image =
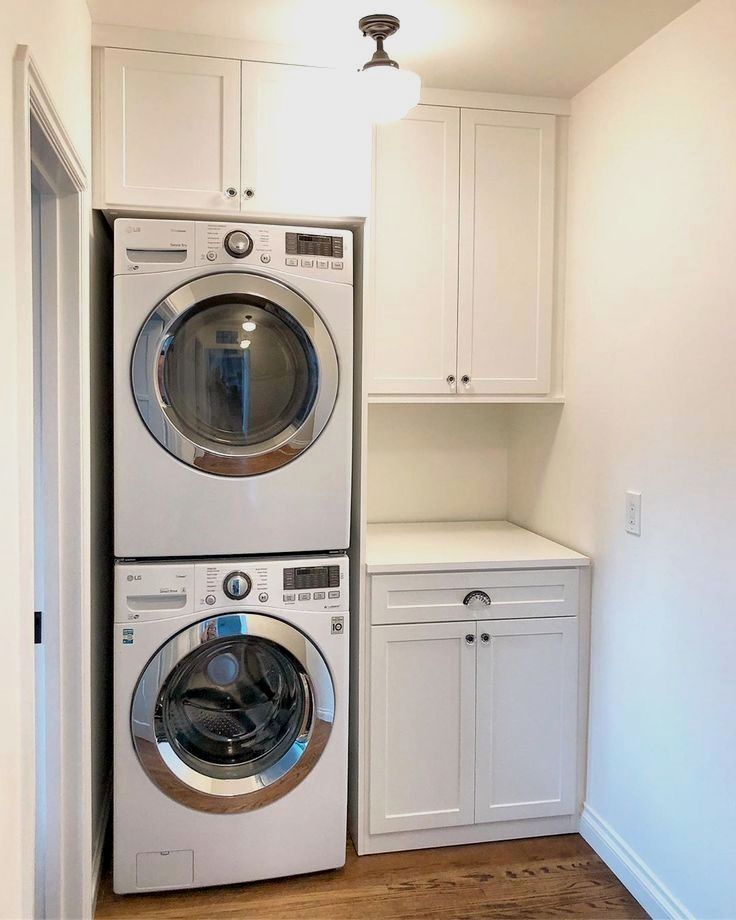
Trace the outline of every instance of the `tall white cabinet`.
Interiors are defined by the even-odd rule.
[[[375,135],[373,194],[369,251],[372,265],[368,276],[370,310],[367,322],[369,389],[371,393],[447,394],[456,391],[458,278],[459,160],[460,112],[459,108],[422,105],[412,110],[404,120],[379,127]]]
[[[368,383],[369,394],[404,396],[519,396],[549,393],[552,340],[555,198],[555,115],[420,105],[400,122],[376,129],[368,317],[369,350]]]

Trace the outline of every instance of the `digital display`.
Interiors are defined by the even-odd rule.
[[[284,590],[308,590],[324,588],[340,588],[340,568],[337,564],[333,566],[317,566],[288,568],[284,569],[284,575],[283,584]]]
[[[343,238],[339,236],[334,236],[286,232],[286,255],[305,255],[339,259],[343,259]]]

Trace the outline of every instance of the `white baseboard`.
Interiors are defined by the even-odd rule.
[[[93,900],[91,917],[95,917],[96,905],[101,877],[103,855],[112,804],[112,775],[110,775],[106,787],[98,826],[95,830],[95,837],[93,849],[92,870],[92,892]]]
[[[580,821],[580,834],[590,845],[649,914],[654,918],[666,918],[666,920],[695,920],[694,916],[669,890],[661,880],[601,816],[586,803]]]

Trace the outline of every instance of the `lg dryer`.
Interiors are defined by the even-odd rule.
[[[115,224],[114,353],[115,555],[129,558],[281,553],[343,549],[349,545],[353,321],[352,234],[345,230],[170,220],[118,219]]]

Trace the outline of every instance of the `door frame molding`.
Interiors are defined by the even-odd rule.
[[[60,250],[55,280],[56,332],[52,361],[56,363],[56,399],[51,409],[52,423],[59,425],[52,443],[56,496],[51,508],[59,538],[51,565],[51,596],[57,598],[58,616],[47,620],[54,680],[46,695],[47,721],[55,720],[58,746],[49,752],[55,771],[48,799],[49,825],[58,854],[46,876],[47,910],[60,917],[90,917],[93,906],[92,851],[90,649],[90,445],[88,256],[89,248],[89,185],[86,170],[63,124],[28,46],[18,45],[14,59],[14,164],[15,278],[18,367],[17,433],[17,490],[19,513],[17,606],[19,647],[17,651],[19,692],[23,699],[32,700],[35,714],[33,621],[34,597],[34,524],[33,520],[34,482],[33,277],[31,207],[32,127],[50,154],[53,168],[49,173],[56,197],[56,236]],[[20,802],[18,835],[22,865],[18,900],[23,916],[34,916],[36,758],[35,715],[17,736]]]

